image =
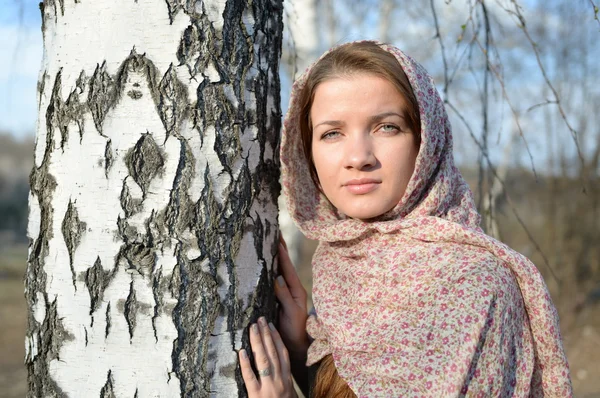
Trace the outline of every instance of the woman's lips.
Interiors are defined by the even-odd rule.
[[[345,182],[343,185],[351,194],[361,195],[369,193],[377,189],[381,181],[373,179],[356,179]]]

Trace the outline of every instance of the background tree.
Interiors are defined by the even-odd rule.
[[[280,125],[278,64],[281,50],[282,4],[278,0],[197,2],[178,0],[69,2],[61,0],[47,0],[41,3],[45,54],[39,81],[39,119],[36,137],[35,164],[31,176],[29,235],[31,242],[26,278],[26,297],[29,310],[26,349],[29,396],[191,396],[235,396],[242,390],[236,351],[248,343],[244,326],[262,314],[273,314],[272,273],[278,240],[276,200],[279,194],[277,155]]]

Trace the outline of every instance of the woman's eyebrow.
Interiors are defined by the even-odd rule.
[[[339,120],[325,120],[327,121],[323,121],[315,125],[313,128],[315,128],[321,125],[338,126],[344,125],[344,122]]]
[[[395,116],[405,119],[404,115],[400,114],[396,112],[386,112],[372,116],[369,118],[372,123],[374,123],[382,120],[390,116]]]
[[[386,112],[369,117],[370,123],[375,123],[384,119],[390,116],[396,116],[405,119],[404,115],[396,112]],[[342,120],[327,120],[318,123],[312,128],[315,128],[321,125],[327,125],[336,127],[341,126],[345,124]]]

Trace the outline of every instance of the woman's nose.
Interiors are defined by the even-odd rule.
[[[370,137],[361,135],[360,136],[354,137],[346,142],[345,155],[345,166],[348,170],[353,168],[360,170],[373,167],[376,163],[376,158],[373,150],[373,146]]]

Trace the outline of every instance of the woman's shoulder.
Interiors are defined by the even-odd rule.
[[[517,279],[507,264],[491,252],[483,248],[465,245],[457,245],[451,252],[451,257],[458,261],[452,261],[451,270],[446,281],[451,291],[458,296],[478,298],[486,297],[499,303],[510,303],[522,305],[522,298]]]

